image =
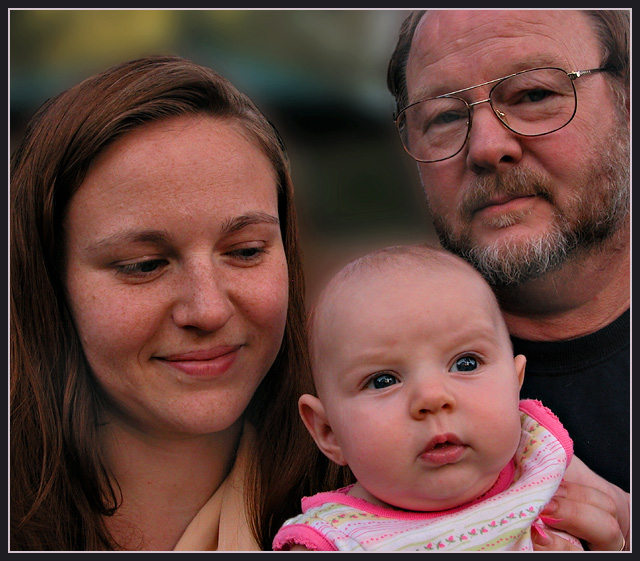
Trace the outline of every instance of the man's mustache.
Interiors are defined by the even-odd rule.
[[[527,168],[514,168],[504,172],[478,177],[474,183],[466,191],[459,206],[459,211],[462,217],[469,219],[479,210],[506,196],[515,197],[539,196],[551,202],[553,195],[544,176]]]

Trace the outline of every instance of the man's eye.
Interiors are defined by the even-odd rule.
[[[448,111],[440,114],[430,121],[431,124],[436,125],[444,125],[453,123],[461,120],[462,119],[466,119],[466,114],[464,114],[459,111]]]
[[[553,95],[553,93],[547,90],[539,89],[530,92],[526,95],[527,99],[533,102],[541,101],[542,100]]]
[[[520,102],[539,102],[544,100],[549,97],[554,95],[554,92],[544,89],[540,88],[538,89],[534,89],[522,92],[518,98]]]
[[[479,364],[476,358],[472,356],[464,356],[457,359],[450,369],[451,372],[467,372],[472,371],[478,368]]]
[[[371,389],[382,389],[398,383],[398,379],[392,374],[388,372],[385,372],[374,375],[367,383],[365,387]]]

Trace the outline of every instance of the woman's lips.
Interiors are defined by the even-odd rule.
[[[467,447],[458,437],[452,434],[443,434],[431,439],[420,456],[420,458],[430,464],[438,466],[457,462],[461,457]]]
[[[222,346],[211,349],[195,350],[177,354],[173,354],[157,358],[172,367],[194,378],[211,378],[219,376],[225,373],[232,365],[235,361],[241,345],[229,345],[227,346]]]

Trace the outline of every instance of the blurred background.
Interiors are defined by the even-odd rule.
[[[290,156],[307,271],[307,281],[311,298],[334,266],[355,255],[379,246],[418,241],[436,241],[420,188],[415,163],[404,153],[392,122],[394,102],[386,87],[386,67],[396,42],[400,25],[408,12],[400,10],[318,10],[296,9],[188,10],[12,9],[9,13],[10,54],[9,61],[10,148],[12,152],[33,112],[47,99],[91,75],[121,61],[148,54],[177,54],[208,66],[224,75],[255,102],[277,127],[285,141]]]

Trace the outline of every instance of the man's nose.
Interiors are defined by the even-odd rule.
[[[477,173],[498,171],[502,167],[518,163],[522,157],[522,151],[521,140],[517,134],[509,130],[495,113],[487,99],[472,104],[473,109],[468,140],[467,153],[467,166]],[[506,115],[503,119],[509,119]]]

